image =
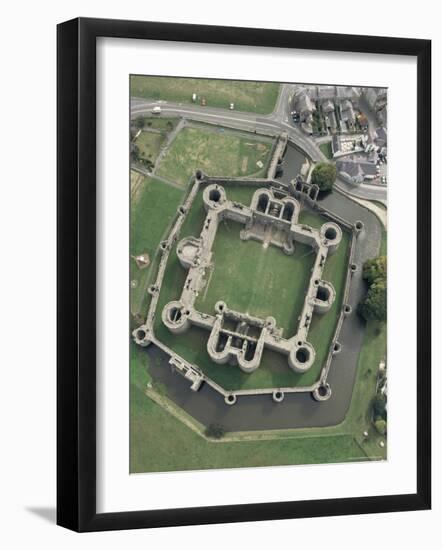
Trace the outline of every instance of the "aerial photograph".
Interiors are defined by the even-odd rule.
[[[387,132],[388,90],[384,88],[288,82],[284,83],[130,75],[129,141],[130,169],[130,318],[130,473],[141,473],[378,461],[387,460],[387,198],[388,176]]]

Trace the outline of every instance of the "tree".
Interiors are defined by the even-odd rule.
[[[386,416],[386,402],[385,398],[380,395],[377,395],[373,400],[372,405],[373,417],[375,421],[379,419],[385,420]]]
[[[140,153],[139,148],[136,144],[131,144],[131,153],[130,151],[131,159],[134,161],[138,161]]]
[[[138,129],[142,129],[144,127],[145,121],[144,117],[137,117],[135,120],[135,124]]]
[[[380,256],[377,258],[371,259],[366,261],[363,266],[363,277],[370,285],[374,283],[377,279],[381,279],[385,280],[387,275],[387,260],[386,256]]]
[[[387,428],[387,424],[385,420],[383,419],[379,419],[375,421],[374,425],[379,434],[384,435],[386,434]]]
[[[359,313],[368,321],[370,320],[385,321],[387,317],[387,289],[386,280],[379,278],[369,288],[365,298],[359,305]]]
[[[320,162],[315,165],[312,174],[312,183],[317,185],[321,191],[327,191],[331,190],[336,179],[337,172],[336,167],[334,164],[326,162]]]
[[[210,438],[217,439],[222,439],[224,436],[226,432],[225,428],[221,425],[216,423],[213,423],[208,425],[205,430],[205,435]]]
[[[367,293],[364,299],[360,302],[358,312],[367,320],[385,321],[387,317],[387,260],[386,256],[381,256],[376,258],[368,260],[364,263],[363,270],[363,278],[368,282],[369,286]]]

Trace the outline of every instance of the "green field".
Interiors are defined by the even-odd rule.
[[[205,98],[208,106],[228,109],[231,102],[235,103],[235,110],[253,112],[260,114],[270,114],[274,109],[278,95],[280,85],[276,83],[254,82],[226,80],[216,80],[170,77],[140,76],[132,76],[130,84],[131,97],[135,97],[176,102],[192,103],[192,95],[197,94],[199,103],[201,103],[201,98]]]
[[[134,259],[130,260],[131,281],[136,281],[136,287],[131,289],[131,311],[133,316],[146,314],[146,307],[148,296],[146,291],[152,272],[155,272],[158,245],[167,231],[175,215],[182,196],[182,191],[153,178],[141,176],[141,180],[136,191],[136,196],[132,195],[131,208],[130,255],[135,256],[148,253],[152,264],[148,268],[139,269]]]
[[[228,390],[311,385],[316,381],[325,360],[337,320],[337,313],[341,306],[346,268],[345,258],[348,251],[349,237],[345,232],[337,252],[328,258],[324,272],[324,278],[331,281],[335,288],[337,296],[332,308],[326,315],[314,315],[308,339],[316,347],[316,360],[307,373],[297,374],[288,367],[287,358],[278,353],[265,349],[260,368],[249,374],[243,373],[237,366],[216,364],[211,361],[206,349],[208,335],[206,330],[193,327],[184,334],[174,335],[162,324],[160,314],[156,316],[155,333],[159,339],[188,361],[197,365],[210,377]],[[312,255],[287,257],[279,250],[270,247],[264,251],[261,243],[243,242],[225,227],[221,227],[221,240],[215,239],[215,262],[217,256],[227,261],[229,250],[236,255],[236,259],[242,264],[242,251],[257,264],[262,261],[264,277],[262,282],[256,281],[256,277],[239,277],[239,271],[232,275],[239,289],[231,294],[239,309],[261,285],[267,286],[273,293],[272,300],[258,302],[255,311],[261,315],[277,313],[289,333],[295,324],[296,317],[290,313],[290,307],[298,308],[304,297],[304,293],[300,294],[291,301],[277,300],[278,292],[275,287],[271,288],[273,272],[271,270],[272,260],[288,268],[288,272],[278,273],[277,280],[284,284],[287,280],[291,260],[301,275],[300,281],[290,281],[284,292],[284,297],[303,287],[303,271],[313,259]],[[187,273],[178,260],[174,249],[170,255],[157,308],[160,313],[168,301],[179,299]],[[205,216],[201,193],[199,193],[181,231],[181,236],[199,235]],[[205,310],[211,312],[219,294],[229,278],[225,276],[225,269],[222,264],[219,273],[216,265],[204,302]],[[255,188],[234,188],[226,187],[227,197],[249,204]],[[318,214],[304,210],[299,222],[318,227],[325,221]],[[235,271],[239,268],[229,261],[228,269]],[[298,244],[300,251],[305,248]],[[251,269],[254,275],[257,269]],[[203,293],[200,300],[205,298]]]
[[[273,246],[263,247],[262,243],[254,241],[242,241],[239,235],[243,225],[230,221],[226,221],[219,226],[213,249],[214,270],[208,277],[208,285],[201,293],[196,302],[196,309],[213,315],[215,303],[219,300],[224,300],[229,308],[263,318],[271,314],[276,318],[278,327],[283,328],[286,338],[296,333],[298,318],[301,312],[312,268],[316,255],[311,248],[296,242],[294,255],[288,256],[280,249]]]
[[[160,152],[161,148],[164,144],[168,135],[177,125],[179,119],[169,118],[162,118],[146,117],[142,116],[135,120],[135,124],[131,128],[132,135],[136,135],[140,129],[141,131],[134,141],[134,144],[138,147],[139,153],[139,158],[150,162],[154,164]]]
[[[198,127],[185,127],[177,135],[160,164],[157,174],[168,180],[184,186],[197,169],[202,169],[208,176],[246,176],[254,174],[264,174],[270,159],[273,144],[273,140],[261,136],[257,137],[252,134],[248,135],[240,132],[232,131],[226,131],[222,128],[202,126]],[[256,165],[259,161],[263,163],[263,169]]]
[[[145,351],[132,343],[130,401],[131,405],[130,428],[130,473],[217,468],[252,467],[291,464],[331,463],[370,459],[386,459],[387,447],[381,448],[379,442],[386,439],[378,434],[370,421],[371,405],[375,390],[377,369],[386,352],[386,325],[372,322],[367,325],[367,332],[359,358],[355,384],[350,406],[344,421],[340,425],[323,428],[310,428],[236,434],[238,441],[222,441],[217,443],[206,440],[145,395],[145,389],[151,378],[149,372],[149,357]],[[368,432],[368,438],[363,437],[364,430]],[[271,433],[270,439],[263,439]],[[154,441],[155,445],[147,443]]]
[[[140,156],[146,160],[150,160],[153,164],[158,157],[161,147],[165,140],[165,134],[161,133],[152,132],[146,131],[142,131],[138,138],[136,139],[135,143],[138,147],[140,152]]]
[[[213,443],[200,436],[145,395],[146,384],[151,380],[148,371],[148,356],[146,352],[138,348],[132,351],[130,397],[131,409],[130,432],[130,473],[166,471],[197,470],[212,468],[223,468],[342,462],[367,458],[365,453],[350,434],[326,435],[297,438],[287,438],[271,440],[243,441]]]

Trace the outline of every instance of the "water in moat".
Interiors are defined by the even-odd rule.
[[[282,175],[277,178],[278,179],[285,183],[289,183],[293,179],[300,173],[302,165],[305,161],[305,154],[298,149],[294,147],[291,143],[289,143],[285,152],[283,161],[282,166],[283,171]]]

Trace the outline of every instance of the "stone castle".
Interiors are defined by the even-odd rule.
[[[133,331],[133,338],[138,345],[145,346],[154,343],[169,355],[171,366],[192,382],[191,388],[196,391],[204,381],[223,394],[227,404],[235,404],[237,396],[256,393],[271,393],[274,401],[282,401],[286,392],[310,391],[316,400],[328,399],[332,393],[327,378],[332,358],[341,348],[338,338],[344,318],[352,313],[348,300],[351,276],[358,269],[353,260],[357,236],[363,229],[362,221],[351,224],[316,205],[317,187],[297,180],[288,185],[273,179],[244,180],[233,178],[209,178],[198,170],[185,202],[178,210],[177,217],[167,238],[159,245],[162,255],[155,283],[150,286],[149,291],[152,297],[145,323]],[[212,263],[212,248],[221,220],[231,220],[242,225],[239,237],[244,240],[254,239],[266,246],[277,246],[287,255],[293,255],[297,242],[309,246],[316,254],[296,332],[285,339],[273,316],[261,318],[228,308],[229,304],[219,300],[212,315],[198,311],[195,306],[196,298],[207,283],[207,272]],[[158,300],[169,255],[176,242],[176,253],[182,266],[187,270],[187,276],[179,299],[166,304],[161,312],[162,323],[174,334],[185,333],[192,325],[208,330],[207,353],[216,364],[235,363],[244,373],[251,373],[260,367],[263,351],[266,347],[287,357],[288,367],[299,373],[305,373],[315,361],[315,349],[307,339],[313,314],[327,314],[337,296],[332,284],[321,277],[328,254],[334,254],[341,240],[343,229],[352,233],[343,303],[327,359],[317,382],[309,387],[273,388],[262,390],[240,390],[233,392],[226,391],[203,373],[200,368],[189,363],[158,340],[153,333]],[[179,239],[182,225],[199,189],[203,189],[203,199],[206,216],[199,236],[189,236]],[[301,201],[307,201],[328,219],[319,229],[298,223]],[[228,187],[232,185],[255,185],[256,189],[249,206],[228,199]]]

